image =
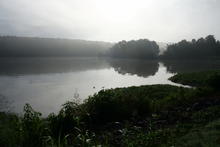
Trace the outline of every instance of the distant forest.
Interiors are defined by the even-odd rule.
[[[192,41],[189,41],[183,40],[179,42],[174,44],[168,45],[167,49],[161,57],[167,59],[215,59],[220,57],[220,42],[216,40],[214,36],[212,35],[208,35],[207,37],[198,39],[199,40],[192,39]]]
[[[98,56],[102,56],[106,54],[106,52],[112,45],[111,43],[94,41],[77,40],[63,39],[40,38],[23,37],[3,36],[4,37],[0,37],[0,57],[37,57],[62,56],[72,56],[83,57]]]
[[[151,41],[147,39],[139,39],[141,40],[122,41],[118,43],[117,43],[111,48],[110,49],[109,54],[111,57],[122,58],[133,58],[150,59],[155,59],[158,57],[159,53],[160,52],[159,47],[155,41]]]
[[[21,37],[5,36],[0,37],[0,57],[63,57],[91,57],[106,56],[114,58],[125,58],[148,59],[173,59],[177,60],[192,59],[215,59],[220,58],[220,42],[212,35],[208,35],[207,37],[198,39],[199,40],[194,39],[191,41],[183,40],[177,43],[168,44],[166,49],[159,47],[161,44],[147,39],[143,39],[127,41],[121,41],[115,44],[106,42],[96,41],[75,40],[67,39],[36,38],[25,37]]]
[[[150,41],[146,39],[142,39],[134,41],[134,40],[126,42],[127,41],[122,41],[116,44],[111,48],[110,49],[110,53],[109,53],[111,57],[124,58],[131,58],[152,59],[173,59],[177,60],[200,59],[216,59],[220,58],[220,42],[216,40],[214,36],[212,35],[208,35],[207,37],[198,39],[198,40],[194,39],[191,41],[183,40],[177,43],[167,45],[167,48],[162,52],[164,53],[160,54],[161,50],[161,47],[160,50],[158,45],[159,44],[154,41]]]

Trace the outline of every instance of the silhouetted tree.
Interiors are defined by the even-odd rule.
[[[122,41],[117,43],[111,48],[110,49],[110,53],[109,53],[111,57],[122,58],[134,58],[149,59],[153,59],[157,58],[157,57],[159,53],[159,47],[155,41],[150,41],[147,39],[140,39],[140,40]]]
[[[220,45],[219,41],[216,41],[215,37],[212,35],[208,35],[207,37],[198,39],[198,40],[193,39],[190,43],[190,41],[183,40],[179,42],[174,44],[168,45],[167,49],[161,57],[163,58],[170,59],[212,59],[219,58],[220,56]]]

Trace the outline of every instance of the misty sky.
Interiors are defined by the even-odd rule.
[[[39,37],[51,37],[94,40],[109,41],[115,41],[145,38],[158,41],[167,42],[175,42],[185,38],[186,39],[196,38],[212,34],[218,39],[220,39],[220,0],[0,0],[0,35],[34,36]]]

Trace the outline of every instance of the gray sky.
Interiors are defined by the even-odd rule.
[[[94,40],[109,41],[115,41],[145,38],[158,41],[167,42],[175,42],[184,39],[188,39],[203,37],[209,34],[213,34],[218,39],[220,39],[220,0],[0,0],[0,35],[34,36],[39,37],[51,37]]]

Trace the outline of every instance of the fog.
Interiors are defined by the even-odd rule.
[[[0,3],[0,35],[13,35],[20,36],[41,37],[64,38],[92,40],[109,41],[116,42],[122,40],[127,40],[143,38],[147,38],[163,42],[175,42],[185,38],[189,40],[210,34],[215,35],[216,39],[220,39],[220,8],[220,1],[216,0],[163,0],[61,0],[1,0]]]

